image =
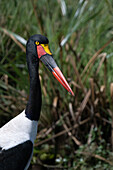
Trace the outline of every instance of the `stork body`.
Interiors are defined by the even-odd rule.
[[[37,132],[37,129],[38,121],[31,120],[26,117],[25,112],[24,110],[23,112],[14,118],[6,124],[0,129],[0,166],[0,170],[22,170],[27,169],[30,163],[32,156],[34,140],[35,140]]]
[[[30,90],[29,99],[25,110],[17,116],[11,120],[1,128],[0,129],[0,170],[27,170],[30,164],[33,152],[33,147],[34,141],[36,137],[37,132],[38,122],[40,116],[41,104],[42,103],[41,96],[41,90],[39,76],[38,71],[39,63],[39,59],[44,63],[53,74],[58,81],[73,95],[75,95],[74,94],[69,86],[60,70],[57,66],[48,47],[48,40],[45,36],[39,35],[33,35],[35,36],[31,36],[27,43],[26,50],[27,61],[28,69],[30,77]]]

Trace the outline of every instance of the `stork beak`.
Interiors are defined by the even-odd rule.
[[[51,71],[54,76],[62,85],[70,94],[74,96],[74,94],[71,88],[63,75],[56,63],[55,60],[54,60],[52,55],[46,53],[44,49],[44,52],[42,49],[42,56],[41,53],[39,59],[45,64],[47,68]],[[37,52],[39,55],[38,49],[37,47]]]

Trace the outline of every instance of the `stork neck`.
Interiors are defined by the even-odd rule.
[[[27,117],[31,120],[35,120],[38,121],[40,116],[41,106],[42,101],[41,96],[41,90],[39,77],[38,70],[39,63],[38,62],[34,64],[32,63],[33,62],[28,60],[28,67],[30,78],[30,89],[29,98],[26,108],[25,112]],[[27,58],[29,58],[28,56]]]

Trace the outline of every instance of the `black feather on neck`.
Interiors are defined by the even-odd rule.
[[[32,53],[28,53],[26,54],[27,56],[27,61],[29,73],[30,79],[30,91],[29,98],[25,111],[26,116],[31,120],[33,120],[38,121],[40,116],[41,106],[42,102],[41,95],[41,89],[39,77],[38,70],[39,64],[38,57],[36,58]]]

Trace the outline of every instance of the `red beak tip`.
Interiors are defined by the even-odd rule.
[[[65,78],[62,73],[58,67],[57,67],[53,68],[52,74],[54,75],[54,76],[64,87],[73,97],[74,95],[74,94],[71,88],[67,82]]]
[[[73,92],[68,92],[73,96],[75,96]]]

